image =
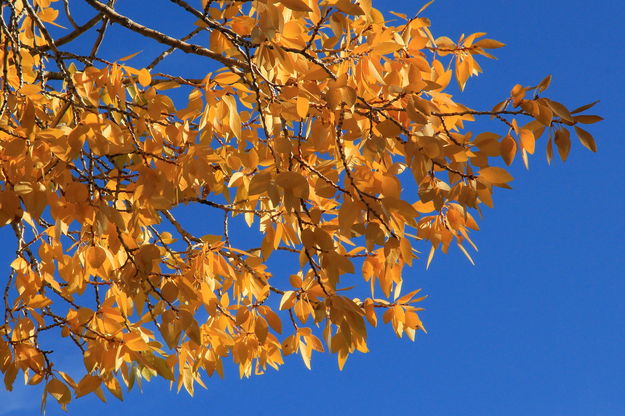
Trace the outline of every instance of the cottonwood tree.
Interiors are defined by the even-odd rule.
[[[0,366],[8,391],[20,373],[29,384],[45,384],[44,400],[49,394],[65,408],[72,398],[94,393],[104,399],[105,388],[121,400],[123,386],[131,388],[134,381],[159,376],[192,393],[204,376],[223,373],[224,360],[233,360],[243,377],[282,365],[285,356],[298,353],[310,368],[312,350],[333,352],[342,368],[350,353],[367,351],[367,331],[380,320],[411,339],[424,328],[418,315],[421,296],[402,292],[403,271],[418,259],[428,265],[436,251],[456,246],[469,258],[470,231],[479,229],[473,216],[483,205],[491,206],[494,187],[508,188],[512,177],[503,167],[519,156],[526,166],[541,136],[550,162],[555,147],[563,161],[568,156],[573,132],[585,147],[596,150],[592,136],[579,125],[600,121],[598,116],[582,114],[595,103],[573,110],[544,96],[550,76],[535,86],[517,85],[491,109],[472,109],[454,101],[449,91],[453,78],[460,88],[481,71],[478,61],[503,44],[477,33],[455,40],[434,36],[422,9],[414,18],[395,13],[390,22],[367,0],[206,0],[193,2],[171,0],[161,13],[185,13],[195,22],[184,36],[164,33],[141,16],[132,18],[115,9],[116,1],[5,0],[1,2],[0,189],[0,223],[14,231],[17,251],[3,286],[4,320],[1,327]],[[99,52],[110,27],[122,28],[163,51],[145,67],[132,67],[133,57],[105,57]],[[181,53],[196,55],[211,71],[198,80],[157,70],[164,60]],[[70,375],[57,358],[73,347],[84,362],[84,371]],[[214,233],[205,234],[183,216],[209,217]],[[473,133],[467,125],[479,118],[491,119],[492,131]],[[84,22],[71,15],[78,9],[93,16]],[[242,244],[240,235],[243,226],[251,228]],[[285,265],[276,273],[272,257]]]

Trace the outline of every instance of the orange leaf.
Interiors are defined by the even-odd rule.
[[[535,150],[535,139],[534,135],[531,130],[525,129],[521,129],[520,132],[520,136],[521,144],[522,148],[526,150],[529,154],[533,154]]]
[[[590,150],[594,152],[598,151],[597,150],[596,144],[591,134],[581,128],[580,128],[576,126],[574,128],[577,135],[581,143]]]
[[[577,122],[584,124],[592,124],[603,120],[603,118],[599,116],[595,115],[580,115],[574,117],[574,121]]]
[[[223,72],[218,74],[214,76],[213,81],[220,84],[225,85],[229,85],[234,83],[240,80],[241,76],[233,72],[227,72]]]
[[[146,87],[150,85],[151,81],[151,76],[148,70],[146,69],[141,69],[138,73],[138,80],[140,84],[144,87]]]
[[[312,10],[304,0],[280,0],[280,4],[281,3],[288,8],[295,11],[308,12],[312,12]]]
[[[306,97],[302,96],[298,96],[297,98],[296,107],[297,113],[299,117],[303,119],[307,117],[308,116],[309,106],[309,101]]]
[[[505,44],[501,42],[491,39],[482,39],[475,42],[473,46],[482,48],[487,49],[492,49],[499,48],[505,46]]]
[[[90,246],[87,250],[86,255],[86,259],[88,263],[91,268],[96,269],[102,265],[106,258],[106,253],[104,249],[100,247],[96,246]]]
[[[133,351],[144,351],[150,348],[148,345],[139,334],[135,333],[127,333],[123,336],[126,347]]]
[[[87,374],[78,384],[76,388],[76,397],[80,397],[93,392],[100,386],[102,379],[98,376],[94,376]]]
[[[502,168],[498,167],[487,167],[480,170],[479,177],[490,183],[495,184],[504,184],[513,180],[513,178],[507,171]]]
[[[559,154],[563,162],[567,159],[570,149],[571,145],[570,138],[570,134],[568,130],[563,128],[556,131],[554,141],[557,147]]]
[[[64,383],[57,379],[53,378],[47,383],[45,388],[46,392],[56,399],[59,404],[65,409],[65,407],[71,400],[71,393],[68,387]]]
[[[500,149],[501,155],[507,165],[511,165],[513,161],[517,151],[517,145],[515,140],[509,134],[500,142]]]

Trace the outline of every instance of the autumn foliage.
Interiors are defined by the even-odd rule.
[[[17,253],[3,287],[4,321],[1,327],[0,366],[8,390],[22,372],[29,384],[45,383],[45,393],[65,407],[72,398],[94,393],[104,399],[106,389],[119,398],[137,380],[159,376],[192,393],[203,377],[224,373],[224,361],[233,360],[243,377],[282,365],[285,356],[298,353],[309,368],[313,350],[335,353],[341,369],[350,353],[367,351],[367,332],[381,321],[411,339],[424,328],[419,317],[421,294],[402,292],[403,272],[417,260],[429,265],[436,251],[456,246],[468,257],[473,245],[468,231],[479,229],[474,218],[483,205],[492,206],[494,187],[508,188],[512,177],[505,168],[518,156],[526,166],[537,145],[545,146],[549,162],[555,150],[566,160],[574,134],[591,151],[597,150],[592,136],[581,126],[601,119],[584,113],[592,104],[573,110],[544,96],[551,77],[532,87],[514,85],[509,96],[478,111],[453,101],[450,91],[482,71],[478,62],[503,45],[479,32],[456,40],[433,35],[423,9],[414,17],[382,15],[368,0],[205,0],[191,3],[170,0],[170,7],[192,16],[196,23],[183,38],[174,37],[116,11],[114,1],[3,0],[0,39],[0,223],[14,231]],[[113,25],[160,44],[163,53],[145,67],[132,67],[133,57],[104,58],[99,51]],[[201,57],[212,70],[199,80],[157,70],[162,61],[179,51]],[[58,357],[73,350],[85,361],[80,374],[58,365]],[[211,219],[213,233],[200,233],[188,215]],[[469,124],[478,118],[491,119],[492,132],[472,132]],[[93,18],[80,23],[71,14],[77,8],[88,9]],[[287,276],[273,271],[278,261],[291,269]],[[173,97],[183,91],[188,101]]]

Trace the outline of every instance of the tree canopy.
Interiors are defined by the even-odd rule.
[[[455,102],[450,92],[481,72],[479,62],[504,44],[477,33],[455,39],[433,35],[425,6],[412,18],[398,13],[386,17],[367,0],[234,0],[170,1],[171,8],[189,15],[195,23],[183,36],[167,34],[147,20],[134,19],[116,10],[116,1],[14,0],[2,2],[0,53],[0,224],[13,229],[17,251],[3,289],[4,317],[0,341],[0,368],[9,391],[20,372],[29,384],[45,383],[44,400],[50,395],[65,408],[72,398],[94,393],[104,399],[104,389],[121,399],[123,386],[130,389],[137,380],[161,377],[190,392],[208,376],[224,374],[224,359],[236,363],[243,378],[282,365],[286,355],[298,353],[310,369],[312,350],[334,352],[341,369],[352,352],[367,352],[367,331],[381,321],[412,340],[424,327],[418,315],[424,295],[403,291],[404,271],[418,260],[429,266],[436,251],[457,246],[472,263],[469,230],[479,230],[474,218],[484,205],[493,207],[493,188],[508,188],[512,178],[504,166],[512,164],[518,154],[525,167],[542,139],[550,162],[555,150],[563,161],[569,154],[573,133],[586,148],[596,152],[596,142],[584,126],[602,119],[586,113],[595,103],[572,109],[545,96],[551,76],[534,86],[513,85],[508,96],[479,110]],[[145,66],[133,67],[134,56],[110,58],[99,53],[113,25],[161,47],[163,52]],[[199,79],[157,69],[180,52],[197,56],[211,70]],[[85,361],[80,375],[60,365],[58,357],[72,349]],[[491,118],[492,131],[472,132],[470,122]],[[209,233],[188,217],[209,217]],[[291,268],[289,276],[273,272],[278,262]],[[92,17],[82,22],[72,14],[77,10]]]

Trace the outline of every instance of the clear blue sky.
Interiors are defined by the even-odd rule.
[[[515,83],[534,84],[550,73],[554,76],[549,96],[573,107],[601,99],[595,110],[606,120],[590,127],[600,150],[594,155],[575,142],[570,159],[564,164],[557,159],[549,168],[544,157],[544,141],[527,172],[517,160],[512,171],[515,177],[512,191],[502,190],[495,195],[495,210],[487,210],[474,239],[481,250],[473,256],[477,266],[472,266],[455,250],[447,256],[437,256],[428,272],[420,261],[405,275],[412,287],[422,287],[429,296],[422,317],[429,334],[419,335],[415,343],[395,337],[389,326],[370,331],[370,353],[352,355],[341,373],[332,354],[315,354],[312,371],[307,370],[298,356],[287,357],[285,367],[261,376],[240,380],[236,371],[230,371],[224,379],[208,379],[208,390],[197,389],[195,398],[171,390],[163,381],[144,384],[144,394],[135,389],[123,403],[111,397],[106,405],[95,398],[84,398],[72,403],[68,415],[152,414],[287,415],[379,414],[462,415],[625,415],[625,219],[623,207],[625,200],[625,139],[622,133],[625,55],[623,45],[625,6],[614,0],[592,2],[577,0],[474,1],[438,0],[424,14],[432,19],[434,34],[456,38],[462,33],[485,32],[509,46],[495,51],[499,61],[481,60],[486,74],[470,80],[462,99],[457,100],[471,106],[489,108],[504,97]],[[14,393],[0,392],[0,415],[33,415],[38,413],[39,390],[17,387]],[[149,13],[171,28],[171,17],[158,12],[161,1],[119,0],[121,10],[150,6]],[[413,15],[421,6],[421,0],[372,1],[375,7]],[[63,414],[50,398],[49,415]]]

